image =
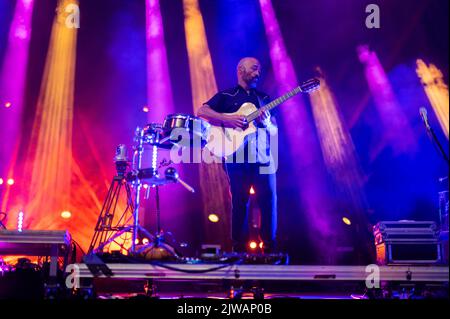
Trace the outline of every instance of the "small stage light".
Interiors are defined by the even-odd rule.
[[[10,102],[6,102],[5,105],[6,108],[8,108],[12,106],[12,103]]]
[[[255,191],[252,185],[249,191],[249,194],[252,195],[256,194],[255,193]]]
[[[18,219],[17,230],[20,232],[22,232],[23,224],[24,214],[21,210],[18,215]]]
[[[258,245],[255,241],[250,241],[249,244],[250,249],[254,250],[255,249],[259,246]]]
[[[139,239],[136,239],[135,241],[135,245],[138,245],[139,243]]]
[[[13,185],[15,181],[13,180],[15,179],[10,178],[7,180],[7,184],[9,185]]]
[[[348,217],[343,217],[342,220],[346,225],[351,225],[351,223],[350,219],[346,218]]]
[[[214,214],[210,214],[208,217],[209,221],[215,223],[216,223],[220,220],[219,219],[218,215]]]
[[[72,215],[70,211],[63,211],[62,213],[61,211],[61,216],[63,219],[67,219],[71,218]]]
[[[259,248],[262,249],[263,249],[263,242],[260,242],[259,244]]]
[[[149,112],[149,108],[146,106],[144,106],[142,110],[144,111],[142,112],[147,112],[145,113]]]
[[[4,181],[1,177],[0,179],[0,184],[1,186],[4,182]]]
[[[148,189],[149,185],[148,184],[144,184],[143,187],[144,189]]]
[[[149,239],[147,238],[143,238],[142,243],[143,245],[147,245],[149,243]]]

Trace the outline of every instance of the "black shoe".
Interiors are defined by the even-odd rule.
[[[246,246],[247,245],[238,243],[233,245],[233,253],[244,253],[248,252],[246,250]]]
[[[278,248],[277,247],[276,243],[264,243],[263,248],[263,250],[262,248],[264,254],[278,254],[279,252]]]

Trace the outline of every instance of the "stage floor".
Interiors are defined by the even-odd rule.
[[[307,299],[360,299],[383,298],[408,299],[415,294],[418,298],[426,296],[433,298],[448,298],[448,285],[449,271],[448,266],[379,266],[375,265],[361,266],[283,265],[250,265],[194,264],[117,264],[112,263],[99,265],[76,264],[81,287],[95,290],[96,299],[123,299],[144,298],[149,295],[164,299],[199,298],[225,299],[229,298],[246,299],[273,299],[284,298]]]

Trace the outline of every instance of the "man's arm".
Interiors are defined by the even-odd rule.
[[[261,113],[255,120],[255,122],[256,126],[262,128],[266,128],[271,135],[274,135],[278,132],[278,128],[276,124],[276,118],[271,116],[269,111],[264,111],[266,112],[261,112]]]
[[[269,132],[272,136],[278,133],[278,131],[277,122],[275,117],[271,116],[269,119],[267,124],[266,127]]]
[[[247,125],[245,121],[245,117],[240,115],[235,115],[223,113],[215,112],[208,104],[203,104],[203,106],[199,108],[197,112],[197,116],[204,119],[213,125],[217,126],[221,126],[235,128],[246,128]]]
[[[220,126],[224,125],[225,114],[214,111],[209,105],[205,104],[204,104],[198,109],[197,114],[197,116],[204,119],[210,123],[211,124],[216,126]]]
[[[277,123],[275,117],[271,116],[271,113],[268,111],[263,111],[261,108],[259,116],[255,119],[255,123],[256,127],[268,129],[267,130],[271,135],[273,135],[277,134],[278,130]],[[258,94],[258,99],[261,106],[262,106],[266,105],[270,103],[270,96],[264,93],[260,92]]]

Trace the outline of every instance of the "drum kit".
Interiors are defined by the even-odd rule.
[[[166,242],[165,235],[161,229],[160,218],[159,187],[172,183],[179,183],[194,194],[194,189],[180,178],[177,170],[173,167],[166,167],[163,177],[158,170],[164,166],[169,166],[172,162],[165,159],[158,165],[158,153],[160,149],[169,150],[184,148],[203,148],[208,140],[210,125],[200,118],[190,115],[177,113],[168,115],[162,125],[158,123],[151,123],[142,128],[138,126],[135,131],[133,160],[128,162],[126,146],[122,143],[117,147],[114,159],[116,167],[117,174],[113,179],[102,207],[88,253],[99,254],[116,250],[123,254],[150,259],[158,259],[175,260],[180,257],[176,249]],[[156,224],[157,232],[153,235],[140,225],[139,217],[142,187],[147,188],[146,197],[151,187],[155,189],[156,213]],[[122,214],[117,214],[119,198],[123,188],[126,193],[126,206]],[[144,157],[151,150],[151,164],[146,165]],[[144,237],[148,239],[148,243],[144,243],[140,240]]]

